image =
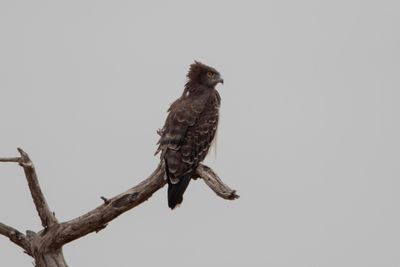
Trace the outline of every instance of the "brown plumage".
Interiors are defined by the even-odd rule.
[[[218,71],[213,68],[196,61],[191,65],[187,76],[188,80],[184,88],[183,94],[170,106],[168,115],[164,126],[159,132],[161,137],[158,143],[159,145],[156,154],[161,151],[161,159],[165,161],[166,170],[166,174],[168,182],[168,204],[171,209],[182,202],[184,193],[199,163],[203,161],[207,154],[216,132],[218,124],[220,101],[220,96],[214,87],[219,83],[224,83]]]

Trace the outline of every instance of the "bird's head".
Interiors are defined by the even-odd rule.
[[[222,83],[223,84],[224,82],[219,72],[215,69],[211,67],[197,61],[194,62],[194,63],[190,65],[190,67],[189,71],[187,75],[189,82],[202,84],[208,87],[215,87],[218,83]]]

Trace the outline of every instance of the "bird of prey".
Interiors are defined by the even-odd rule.
[[[155,154],[161,152],[161,158],[165,163],[166,178],[168,182],[168,206],[173,209],[182,202],[184,193],[200,162],[202,162],[206,156],[215,136],[217,129],[219,116],[220,98],[219,94],[215,88],[218,83],[224,84],[219,72],[216,69],[196,61],[190,66],[187,76],[187,80],[182,95],[174,102],[173,102],[168,110],[168,114],[163,128],[158,131],[160,139],[157,143],[159,146]]]

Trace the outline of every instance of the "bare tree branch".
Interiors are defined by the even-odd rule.
[[[118,216],[140,204],[152,196],[151,195],[166,184],[164,177],[164,165],[160,164],[152,174],[145,180],[140,183],[136,186],[104,202],[105,203],[83,215],[67,222],[61,223],[60,227],[54,237],[54,247],[57,248],[67,243],[79,238],[92,232],[97,232],[106,227],[108,223]]]
[[[32,256],[30,245],[30,242],[26,236],[14,228],[9,226],[2,223],[0,223],[0,235],[3,235],[7,237],[14,243],[22,248],[27,254]]]
[[[19,157],[11,157],[7,158],[0,158],[0,162],[19,162],[21,158]]]
[[[46,200],[41,190],[37,176],[34,166],[27,153],[20,148],[17,149],[21,155],[19,162],[19,164],[23,167],[30,191],[39,216],[40,217],[42,226],[46,228],[53,224],[57,224],[58,222],[56,218],[52,212],[51,212]]]
[[[208,186],[219,196],[225,199],[232,200],[239,198],[239,195],[236,194],[236,190],[234,190],[225,185],[215,172],[209,167],[205,165],[201,164],[197,168],[196,172],[197,176],[203,179]]]
[[[89,212],[79,217],[67,222],[61,223],[61,226],[54,239],[54,247],[57,248],[67,243],[79,238],[92,232],[97,232],[106,227],[108,223],[118,216],[140,204],[152,196],[152,194],[161,188],[166,184],[163,161],[148,178],[136,186],[110,199],[106,199],[104,204]],[[221,181],[212,169],[204,165],[200,164],[197,170],[198,178],[202,178],[211,189],[219,196],[225,199],[232,200],[238,198],[236,191],[231,189]]]
[[[151,197],[154,193],[166,184],[164,162],[161,162],[153,173],[146,179],[137,185],[118,195],[110,199],[103,197],[103,204],[81,216],[66,222],[59,223],[54,215],[50,210],[45,198],[41,190],[35,170],[34,166],[28,155],[21,149],[18,150],[22,157],[18,158],[0,158],[0,162],[17,162],[23,167],[33,199],[44,229],[36,233],[27,230],[27,236],[13,228],[0,223],[0,234],[6,236],[13,242],[23,248],[26,252],[34,258],[37,267],[66,267],[67,265],[63,256],[62,249],[63,245],[93,232],[97,232],[105,228],[108,223],[123,213],[135,207]],[[219,196],[225,199],[232,200],[239,197],[234,190],[225,185],[212,169],[204,165],[200,164],[193,179],[202,178],[209,187]]]

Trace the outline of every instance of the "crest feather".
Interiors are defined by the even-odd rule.
[[[208,66],[200,62],[195,60],[193,64],[190,65],[189,71],[187,75],[187,77],[189,80],[190,81],[196,81],[202,73],[211,72],[218,73],[218,71],[212,67],[210,66]]]

